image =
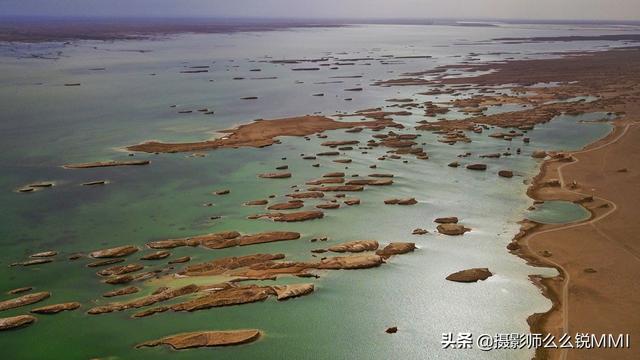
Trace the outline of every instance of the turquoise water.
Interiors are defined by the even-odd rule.
[[[545,201],[543,204],[535,205],[535,209],[526,213],[525,217],[530,220],[545,224],[566,224],[585,220],[590,218],[590,212],[582,206],[568,201]]]
[[[448,97],[415,95],[421,88],[389,88],[369,86],[375,80],[392,78],[404,72],[424,70],[461,60],[457,55],[500,51],[519,52],[515,57],[535,56],[540,50],[577,49],[598,44],[475,44],[494,37],[564,33],[545,29],[392,26],[358,26],[334,29],[310,29],[224,35],[183,35],[157,41],[81,42],[64,47],[58,60],[16,59],[14,53],[4,52],[0,60],[0,204],[0,291],[28,285],[54,294],[41,305],[80,300],[82,310],[41,317],[30,327],[0,334],[0,348],[13,359],[85,358],[144,359],[199,359],[209,356],[222,359],[390,359],[529,359],[532,351],[441,350],[442,332],[527,333],[526,316],[549,309],[550,304],[528,280],[529,273],[541,273],[505,251],[529,202],[524,182],[537,172],[538,163],[528,155],[535,149],[577,149],[609,132],[609,124],[577,122],[588,117],[561,117],[528,133],[533,142],[526,146],[471,133],[472,143],[451,146],[437,142],[435,134],[421,133],[430,160],[376,161],[387,149],[347,152],[354,162],[345,166],[320,157],[318,169],[299,156],[322,151],[321,139],[283,138],[281,144],[261,149],[227,149],[208,152],[206,157],[191,157],[187,154],[134,155],[152,161],[149,166],[76,170],[64,170],[60,165],[71,162],[129,158],[121,147],[150,139],[170,141],[200,140],[215,136],[216,131],[255,119],[315,113],[331,114],[378,106],[391,97],[413,97],[420,100],[448,101]],[[312,295],[284,302],[271,301],[188,313],[165,313],[142,319],[131,319],[129,311],[90,317],[85,312],[89,307],[106,302],[99,295],[113,288],[84,266],[87,260],[66,261],[70,253],[233,229],[246,233],[274,230],[300,231],[301,240],[218,250],[177,248],[170,258],[191,255],[194,263],[227,256],[283,251],[289,260],[312,260],[310,250],[323,246],[308,241],[315,236],[329,236],[327,245],[350,240],[413,241],[419,247],[415,253],[398,256],[376,270],[323,272]],[[387,172],[396,174],[392,187],[372,187],[357,195],[363,204],[327,212],[323,220],[293,224],[245,219],[264,209],[241,206],[243,202],[275,194],[278,202],[292,187],[331,171],[345,171],[348,175]],[[136,343],[182,331],[261,328],[266,336],[253,345],[175,352],[163,348],[134,350]],[[407,60],[402,64],[341,66],[338,70],[295,72],[286,67],[261,60],[326,57],[329,52],[335,56],[432,55],[433,59]],[[480,160],[490,168],[484,173],[446,167],[459,154],[469,151],[473,156],[462,161],[479,161],[478,155],[522,147],[522,155]],[[443,279],[450,273],[472,267],[489,267],[496,276],[477,284],[456,284]],[[434,217],[457,216],[473,231],[460,238],[435,235]],[[53,263],[32,267],[6,267],[34,252],[52,249],[61,253]],[[287,163],[294,177],[281,180],[257,179],[257,174]],[[35,181],[56,181],[56,186],[26,195],[14,190]],[[350,134],[340,130],[327,132],[331,140],[354,139],[366,142],[374,132]],[[420,203],[407,207],[381,205],[384,198],[415,197]],[[211,65],[210,73],[180,74],[185,66]],[[215,109],[214,115],[178,114],[177,110],[203,108]],[[423,118],[418,114],[394,119],[410,127]],[[341,83],[321,84],[337,76],[363,75]],[[497,177],[499,169],[512,169],[517,174],[512,180]],[[107,186],[83,187],[81,182],[109,179]],[[145,295],[161,284],[153,281],[141,284]],[[1,317],[25,313],[29,307],[2,312]],[[419,226],[432,233],[414,237],[410,232]],[[228,196],[212,196],[211,191],[230,188]],[[388,326],[399,326],[397,335],[383,333]],[[343,92],[351,87],[364,87],[363,93]],[[479,55],[484,60],[499,60],[501,55]],[[296,278],[284,278],[277,283],[304,282]],[[163,269],[162,262],[148,264],[148,269]],[[63,87],[63,83],[81,82],[79,87]],[[270,80],[250,80],[248,77],[278,77]],[[259,96],[255,101],[239,100],[246,96]]]

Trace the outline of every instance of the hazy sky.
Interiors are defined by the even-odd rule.
[[[165,16],[258,17],[346,18],[361,17],[396,18],[508,18],[531,19],[599,19],[640,20],[640,0],[0,0],[0,15],[21,15],[142,16]]]

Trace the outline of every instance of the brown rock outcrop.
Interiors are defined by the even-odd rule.
[[[268,200],[264,199],[259,199],[261,200],[253,200],[245,202],[244,205],[249,206],[253,206],[264,205],[268,204]]]
[[[395,124],[391,119],[375,119],[371,121],[346,122],[338,121],[322,116],[299,116],[295,117],[267,120],[259,120],[239,126],[233,129],[221,131],[229,135],[212,140],[188,143],[164,143],[153,141],[128,147],[127,149],[133,151],[174,153],[179,152],[210,150],[221,148],[254,147],[264,147],[274,144],[279,136],[306,136],[328,130],[344,129],[356,127],[382,127]],[[340,142],[334,146],[358,144],[357,140],[347,142]]]
[[[334,186],[323,186],[309,187],[308,189],[309,191],[330,192],[337,192],[356,191],[360,191],[364,190],[364,187],[360,185],[338,185]]]
[[[300,208],[304,206],[304,202],[300,200],[296,200],[298,201],[290,201],[285,203],[281,203],[270,205],[272,206],[267,207],[268,210],[283,210],[296,209]]]
[[[209,262],[191,265],[186,267],[180,274],[190,276],[200,276],[219,275],[224,273],[227,271],[239,268],[267,262],[274,260],[284,259],[284,254],[252,254],[254,255],[249,255],[237,257],[227,257],[214,260]]]
[[[409,252],[413,252],[416,248],[415,243],[407,242],[395,242],[387,245],[381,250],[376,251],[376,254],[384,258],[387,258],[394,255],[404,254]]]
[[[271,242],[291,240],[295,240],[300,238],[300,233],[296,232],[275,231],[271,232],[266,232],[249,235],[245,235],[238,238],[237,241],[239,246],[243,246]]]
[[[337,209],[341,206],[340,205],[339,203],[330,202],[326,202],[324,203],[318,204],[317,203],[316,208],[323,209]]]
[[[344,178],[338,177],[328,177],[330,178],[325,178],[308,181],[304,184],[309,185],[316,185],[331,184],[344,183]]]
[[[158,251],[145,255],[139,259],[142,260],[158,260],[163,259],[168,257],[172,254],[171,253],[167,251]]]
[[[136,348],[145,347],[153,347],[161,345],[167,345],[177,350],[192,348],[205,347],[226,346],[244,344],[255,341],[262,335],[259,330],[252,329],[250,330],[218,331],[205,331],[185,333],[170,336],[157,340],[148,341],[137,345]]]
[[[355,180],[351,180],[346,183],[346,185],[362,185],[381,186],[390,185],[394,184],[392,179],[357,179]]]
[[[98,162],[81,163],[69,164],[63,165],[64,168],[71,169],[79,169],[88,168],[103,167],[124,166],[147,165],[151,162],[147,160],[140,160],[120,161],[110,160],[112,161]]]
[[[442,217],[434,219],[436,220],[433,221],[440,224],[449,224],[454,223],[452,224],[457,224],[459,220],[458,219],[457,217]]]
[[[314,291],[314,285],[310,283],[305,284],[294,284],[274,286],[271,287],[276,294],[277,300],[281,301],[310,294]]]
[[[441,224],[437,226],[437,230],[441,233],[447,235],[453,236],[462,235],[466,232],[472,230],[463,226],[464,225],[449,223],[444,223],[446,224]]]
[[[126,302],[116,303],[112,303],[100,306],[97,306],[88,310],[88,314],[94,315],[113,312],[116,311],[121,311],[133,308],[138,308],[151,305],[181,296],[194,293],[200,290],[199,286],[191,284],[175,289],[167,289],[159,293]]]
[[[303,192],[287,194],[286,196],[289,197],[296,199],[313,198],[320,198],[324,197],[324,193],[320,191],[309,191],[307,192]]]
[[[222,232],[189,237],[156,241],[147,243],[147,246],[153,249],[168,249],[185,246],[190,246],[194,247],[199,246],[204,246],[210,248],[216,248],[221,244],[225,244],[225,240],[233,239],[240,236],[240,233],[236,231],[229,231],[225,232]]]
[[[289,178],[293,175],[291,173],[287,172],[276,172],[272,173],[266,173],[260,174],[257,176],[261,178],[276,179]]]
[[[473,268],[471,269],[463,270],[449,275],[445,278],[450,281],[468,283],[472,282],[476,282],[480,280],[485,280],[493,275],[487,268]]]
[[[8,310],[11,309],[36,303],[50,297],[51,294],[48,292],[39,292],[35,293],[29,294],[12,299],[7,300],[0,302],[0,311]]]
[[[11,317],[4,318],[0,318],[0,331],[18,328],[34,323],[37,319],[33,316],[29,315],[20,315]]]
[[[397,199],[390,199],[384,200],[385,205],[386,204],[393,205],[413,205],[417,204],[417,200],[414,198],[399,199],[395,198]]]
[[[335,269],[333,270],[342,269],[348,270],[355,269],[362,269],[375,267],[379,266],[384,262],[383,258],[377,255],[359,255],[355,256],[333,257],[321,261],[317,266],[318,269]]]
[[[487,165],[485,164],[481,164],[477,163],[479,164],[470,164],[466,166],[467,169],[472,170],[476,170],[483,171],[487,169]]]
[[[509,170],[500,170],[498,173],[499,176],[501,177],[508,178],[512,178],[514,174],[513,175],[513,171]]]
[[[64,311],[70,311],[78,309],[82,305],[78,302],[69,302],[65,303],[55,304],[36,308],[30,311],[33,313],[42,314],[55,314]]]
[[[108,276],[123,275],[129,273],[138,271],[144,268],[139,264],[126,264],[128,265],[115,266],[100,270],[96,273],[101,276]]]
[[[217,307],[245,304],[265,300],[271,295],[276,293],[269,287],[264,287],[253,285],[232,287],[218,291],[214,291],[188,301],[171,305],[170,309],[174,311],[189,311],[189,312]]]
[[[359,205],[360,203],[360,199],[356,198],[352,198],[344,200],[344,203],[349,206]]]
[[[335,245],[329,248],[329,251],[341,253],[346,252],[354,252],[354,253],[366,251],[372,251],[378,249],[379,245],[377,241],[373,240],[359,240],[357,241],[353,241]]]
[[[56,251],[43,251],[45,252],[41,252],[30,255],[31,258],[41,258],[52,257],[58,254]]]
[[[541,159],[546,157],[547,155],[546,151],[542,150],[534,150],[531,155],[533,158],[537,158]]]
[[[134,286],[128,286],[130,287],[126,287],[111,291],[105,293],[101,296],[108,298],[111,297],[121,296],[135,293],[139,292],[139,288],[138,288]]]
[[[316,219],[320,219],[324,217],[324,213],[321,211],[300,211],[302,212],[284,213],[272,213],[256,215],[256,216],[251,218],[268,218],[274,221],[279,222],[295,222],[312,220]]]
[[[95,251],[90,253],[90,256],[94,258],[108,258],[123,257],[134,253],[138,251],[137,247],[130,245],[126,245],[128,246],[123,246],[106,249]]]

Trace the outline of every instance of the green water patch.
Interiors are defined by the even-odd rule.
[[[590,212],[582,206],[568,201],[547,201],[542,204],[535,206],[535,209],[527,211],[525,214],[526,219],[545,224],[565,224],[582,221],[588,219],[590,216]]]

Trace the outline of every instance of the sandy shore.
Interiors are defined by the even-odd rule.
[[[493,124],[501,127],[530,126],[545,122],[560,114],[579,114],[599,111],[617,115],[613,131],[609,135],[579,151],[554,154],[542,164],[540,173],[534,180],[528,192],[534,200],[566,200],[580,203],[591,212],[591,218],[580,223],[564,225],[543,225],[525,221],[510,250],[537,266],[555,267],[561,275],[553,278],[530,277],[553,302],[552,308],[544,314],[534,314],[528,318],[532,333],[553,334],[558,340],[565,332],[575,338],[576,333],[587,333],[595,336],[629,334],[632,347],[624,349],[537,349],[536,359],[636,359],[638,355],[634,345],[640,335],[640,313],[636,310],[640,302],[640,283],[634,275],[640,267],[640,226],[637,205],[640,201],[640,75],[640,50],[635,48],[591,53],[574,53],[558,59],[529,60],[477,65],[460,65],[446,66],[435,70],[462,68],[468,71],[494,70],[478,76],[449,78],[437,75],[434,79],[415,78],[416,74],[403,74],[409,78],[389,80],[378,84],[385,86],[423,85],[436,84],[475,86],[485,90],[497,85],[510,85],[515,92],[528,91],[540,96],[542,101],[532,101],[533,109],[487,116],[480,115],[463,120],[431,122],[424,125],[425,130],[468,130],[479,124]],[[585,95],[597,97],[596,101],[563,103],[556,100]],[[500,99],[478,97],[473,105],[477,107]],[[534,83],[557,82],[559,86],[530,88]],[[550,96],[557,101],[546,103],[545,96]],[[427,75],[439,74],[431,70]]]
[[[561,162],[555,159],[546,161],[528,194],[536,200],[558,199],[576,201],[593,196],[593,200],[582,204],[593,214],[589,220],[578,224],[558,226],[543,225],[535,228],[518,241],[521,247],[519,254],[538,266],[553,266],[561,273],[558,277],[536,280],[546,295],[554,302],[553,308],[545,314],[534,314],[529,320],[533,332],[550,333],[558,337],[565,333],[573,334],[577,332],[599,334],[630,334],[632,340],[640,334],[640,314],[636,310],[639,303],[640,284],[633,274],[640,265],[640,246],[637,242],[640,225],[637,221],[637,204],[640,198],[637,187],[640,181],[640,127],[633,120],[617,121],[614,130],[605,138],[578,152],[569,153],[575,160],[571,162]],[[632,349],[555,350],[537,352],[537,358],[564,359],[636,359],[637,353]],[[560,179],[562,188],[541,187],[540,185],[552,179]]]
[[[595,334],[630,334],[632,344],[630,349],[541,349],[536,354],[536,359],[637,359],[637,351],[632,345],[640,334],[640,313],[636,310],[640,302],[640,283],[634,275],[640,267],[640,253],[638,212],[640,175],[640,108],[637,86],[614,85],[617,80],[633,81],[634,74],[626,74],[622,67],[607,85],[600,83],[592,85],[597,95],[609,92],[620,101],[608,103],[607,110],[621,112],[625,115],[614,123],[614,129],[608,136],[579,151],[564,153],[571,161],[556,158],[546,159],[527,194],[535,200],[566,200],[580,203],[592,213],[591,219],[580,223],[565,225],[540,225],[526,232],[525,236],[518,239],[520,249],[514,252],[538,266],[552,266],[561,274],[553,278],[531,277],[554,303],[552,308],[548,313],[532,315],[528,320],[534,333],[551,333],[558,338],[564,334],[588,333]],[[551,187],[543,185],[555,180],[560,180],[561,187]],[[609,65],[615,68],[614,57]],[[617,53],[621,58],[625,53]],[[614,51],[607,56],[616,55]]]

